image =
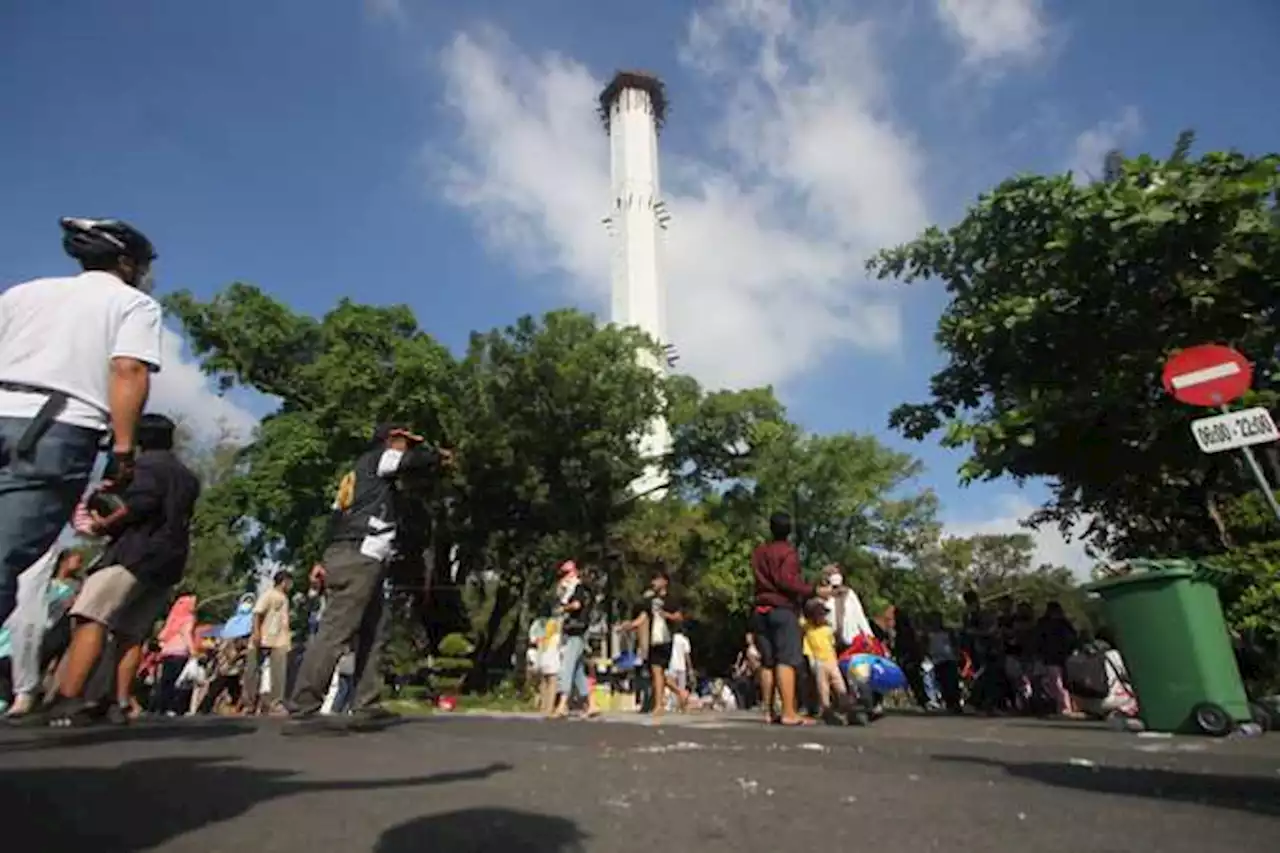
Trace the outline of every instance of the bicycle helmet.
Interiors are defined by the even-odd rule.
[[[68,255],[81,261],[95,261],[123,256],[142,266],[148,266],[157,256],[152,243],[137,229],[122,221],[111,219],[95,219],[64,217],[60,221],[63,232],[63,246]]]

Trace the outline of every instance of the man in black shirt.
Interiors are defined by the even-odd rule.
[[[316,633],[307,644],[290,704],[294,728],[316,722],[338,661],[348,645],[354,652],[352,716],[371,722],[393,716],[378,705],[383,685],[379,662],[387,631],[388,614],[384,606],[384,584],[389,564],[396,551],[398,534],[398,480],[433,474],[452,459],[449,450],[425,448],[422,438],[401,425],[381,424],[375,429],[369,449],[361,455],[341,482],[330,521],[329,542],[321,563],[312,570],[312,580],[322,579],[328,598]]]
[[[674,635],[681,630],[685,619],[684,606],[679,596],[672,592],[668,574],[659,568],[652,576],[650,587],[647,591],[634,619],[622,627],[626,630],[643,631],[642,640],[646,641],[653,694],[652,716],[659,719],[664,714],[666,702],[665,690],[669,687],[676,693],[678,705],[683,710],[687,705],[689,694],[667,675],[672,659]]]
[[[43,718],[57,725],[74,725],[91,719],[82,698],[86,682],[103,651],[108,630],[113,634],[119,659],[116,668],[116,705],[110,709],[118,717],[126,706],[141,658],[141,644],[168,605],[172,589],[181,580],[188,556],[191,518],[200,492],[199,478],[173,453],[175,423],[163,415],[145,414],[139,420],[136,437],[140,448],[131,482],[109,507],[89,498],[93,528],[111,538],[98,564],[102,567],[90,574],[70,612],[74,627],[57,701],[46,711]]]

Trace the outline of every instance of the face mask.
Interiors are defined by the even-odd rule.
[[[154,289],[154,275],[151,267],[149,265],[142,274],[136,277],[134,287],[140,291],[147,294],[151,294]]]
[[[828,585],[834,588],[840,588],[843,584],[843,577],[839,574],[832,574],[828,580]]]

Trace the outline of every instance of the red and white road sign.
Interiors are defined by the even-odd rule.
[[[1182,350],[1171,356],[1166,363],[1162,375],[1164,388],[1176,399],[1187,404],[1205,407],[1216,407],[1224,405],[1244,395],[1252,386],[1253,366],[1243,355],[1230,347],[1214,344],[1205,344]]]

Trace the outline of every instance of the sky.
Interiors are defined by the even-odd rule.
[[[669,329],[685,369],[711,388],[772,384],[794,418],[812,431],[866,431],[921,459],[951,533],[1010,532],[1045,498],[1044,486],[1000,481],[961,488],[958,453],[901,438],[886,427],[895,404],[926,399],[929,375],[943,363],[932,336],[946,299],[940,285],[868,281],[862,264],[875,249],[908,240],[929,224],[953,223],[977,194],[1016,171],[1098,174],[1105,151],[1166,153],[1182,128],[1196,129],[1200,147],[1276,151],[1280,114],[1255,106],[1271,96],[1280,7],[1269,0],[1136,0],[1114,5],[1056,0],[654,0],[643,4],[510,0],[304,0],[69,4],[0,2],[0,286],[69,269],[55,228],[59,216],[116,216],[140,226],[157,244],[160,292],[184,287],[207,299],[233,280],[253,283],[300,311],[320,315],[343,296],[379,304],[408,303],[426,330],[459,351],[470,333],[570,304],[603,315],[608,305],[610,244],[600,221],[609,209],[607,141],[593,103],[602,85],[619,68],[646,68],[664,79],[672,107],[661,140],[663,195],[672,217],[663,256]],[[247,437],[270,403],[246,394],[214,395],[173,327],[152,404],[212,432],[223,428]],[[1088,564],[1079,544],[1043,529],[1036,532],[1038,558],[1084,571]]]

